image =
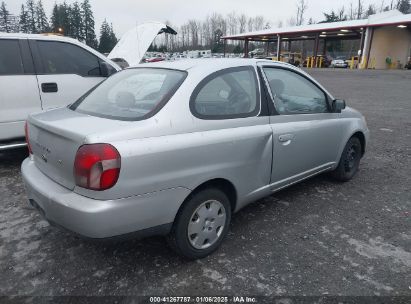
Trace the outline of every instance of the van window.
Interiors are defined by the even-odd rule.
[[[78,46],[69,43],[50,41],[39,41],[37,43],[42,61],[45,74],[76,74],[85,77],[90,76],[92,77],[101,76],[99,58],[82,48]]]
[[[20,75],[24,74],[24,69],[19,46],[18,40],[0,39],[0,75]]]
[[[201,82],[194,91],[191,97],[190,106],[192,113],[196,116],[203,119],[226,119],[256,116],[259,110],[259,93],[257,81],[254,69],[251,67],[241,67],[237,68],[231,68],[220,71],[210,75]]]
[[[140,120],[150,117],[159,111],[172,96],[184,80],[186,76],[186,72],[181,71],[157,68],[135,68],[122,71],[112,76],[103,82],[93,90],[86,94],[70,107],[70,109],[83,113],[95,116],[112,119],[129,121]]]

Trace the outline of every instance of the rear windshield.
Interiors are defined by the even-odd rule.
[[[153,116],[172,96],[184,80],[186,76],[186,72],[174,70],[155,68],[136,68],[122,71],[110,77],[100,85],[86,94],[70,107],[73,110],[83,113],[111,119],[124,120],[141,120]]]

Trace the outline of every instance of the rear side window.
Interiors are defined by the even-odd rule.
[[[76,74],[84,77],[91,76],[101,76],[100,62],[98,57],[85,50],[78,46],[69,43],[49,41],[37,41],[37,43],[44,69],[44,74]]]
[[[190,107],[193,114],[197,117],[204,119],[223,119],[238,118],[254,116],[259,112],[259,93],[257,79],[253,67],[239,67],[226,69],[212,74],[204,79],[197,87],[192,94],[190,102]]]
[[[18,40],[6,40],[0,39],[0,75],[20,75],[24,74],[24,69],[19,46]]]
[[[162,107],[172,96],[184,80],[186,76],[186,72],[174,70],[155,68],[137,68],[122,71],[110,77],[93,90],[86,94],[70,107],[72,110],[91,115],[105,118],[121,120],[141,120],[152,116],[159,111]]]

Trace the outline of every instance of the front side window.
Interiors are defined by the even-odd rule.
[[[6,40],[0,39],[0,75],[20,75],[24,74],[24,69],[19,46],[18,40]]]
[[[255,116],[259,110],[259,94],[257,81],[254,69],[251,67],[242,67],[238,68],[232,68],[220,71],[209,76],[202,81],[193,92],[190,103],[190,107],[194,115],[203,119],[213,119],[236,118]]]
[[[85,95],[70,107],[73,110],[83,113],[95,116],[113,119],[124,120],[139,120],[144,119],[153,115],[170,99],[186,77],[186,73],[182,71],[154,68],[137,68],[123,71],[113,75],[93,90]]]
[[[101,76],[101,72],[99,58],[78,46],[68,43],[49,41],[37,41],[37,43],[43,64],[45,74],[76,74],[84,77],[91,76]]]
[[[264,70],[274,101],[275,107],[278,113],[286,115],[297,114],[302,114],[323,113],[328,112],[327,99],[323,91],[310,81],[304,77],[294,72],[284,69],[266,67]]]

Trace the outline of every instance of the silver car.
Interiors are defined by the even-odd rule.
[[[26,123],[26,134],[31,156],[22,163],[22,172],[30,204],[38,209],[48,221],[86,237],[98,239],[125,236],[167,235],[170,244],[180,254],[191,259],[205,257],[218,247],[227,233],[232,215],[248,204],[283,188],[323,172],[330,171],[337,180],[348,181],[356,174],[361,158],[364,154],[369,133],[364,117],[358,112],[345,106],[345,101],[335,99],[317,82],[301,70],[288,64],[263,60],[229,59],[201,59],[147,64],[124,70],[112,76],[68,107],[31,115]]]

